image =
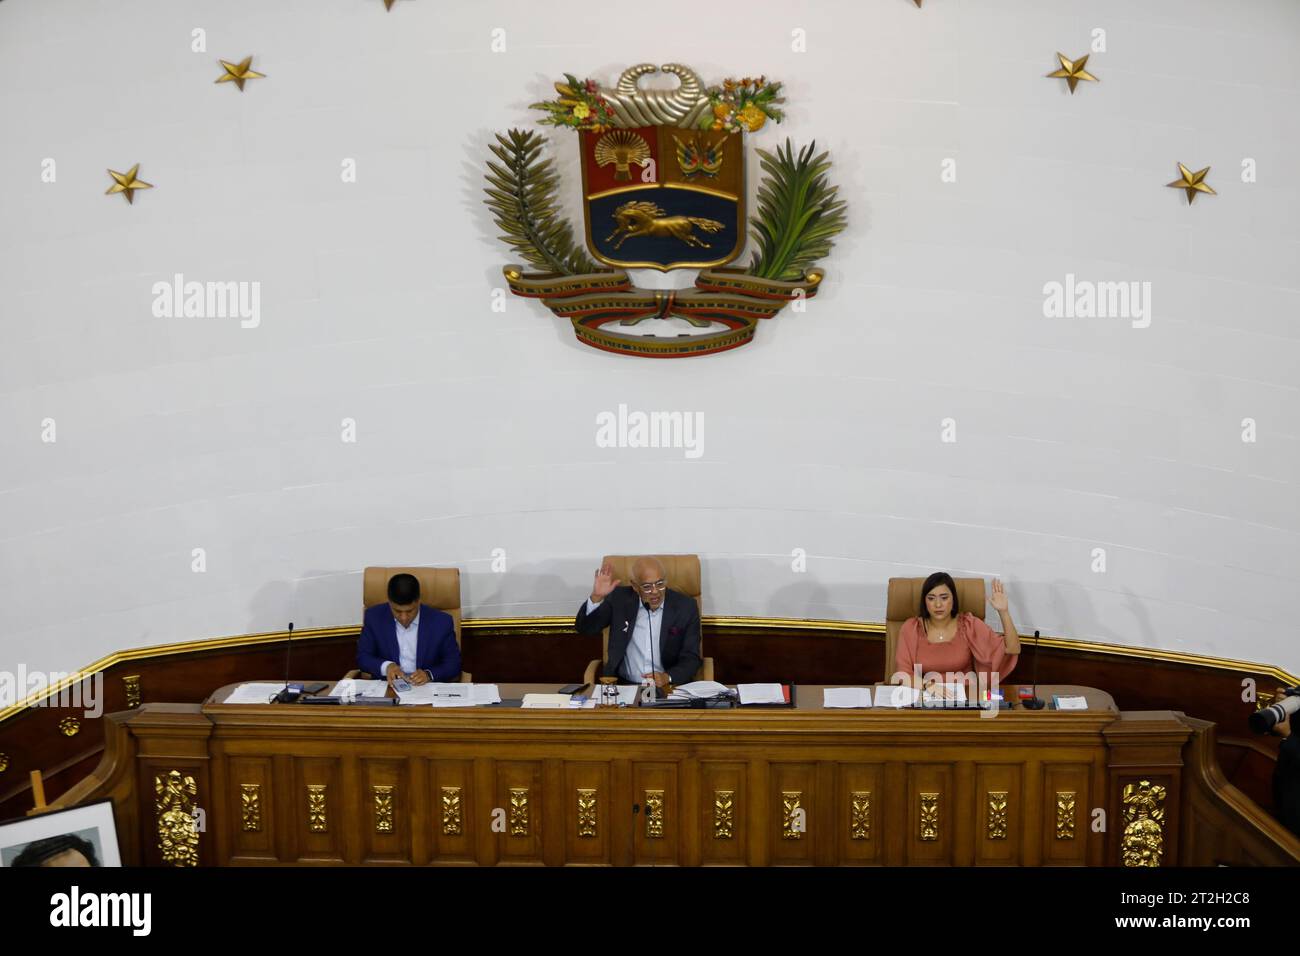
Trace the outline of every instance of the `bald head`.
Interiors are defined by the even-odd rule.
[[[666,584],[647,593],[643,586],[654,585],[660,582],[665,582],[666,572],[661,562],[653,556],[641,556],[632,563],[632,585],[638,592],[642,600],[646,601],[652,608],[657,608],[663,603],[666,592]]]

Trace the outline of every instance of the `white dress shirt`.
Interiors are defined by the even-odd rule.
[[[419,625],[419,611],[409,626],[405,628],[394,618],[396,636],[399,648],[400,668],[404,674],[413,674],[416,669]],[[383,666],[383,674],[374,676],[386,678],[388,668],[392,661],[386,661]]]
[[[638,609],[632,632],[619,673],[623,679],[638,685],[646,681],[643,675],[653,671],[666,672],[661,655],[661,633],[665,601],[647,615],[640,614],[644,607]],[[586,608],[588,614],[592,613],[602,602],[593,603],[588,597]],[[651,651],[651,630],[654,638],[653,665]]]

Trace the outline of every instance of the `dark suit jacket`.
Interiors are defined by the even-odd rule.
[[[449,614],[425,605],[420,605],[416,668],[427,670],[434,681],[456,681],[461,673],[461,655],[455,638],[454,621]],[[377,678],[383,678],[382,668],[385,661],[400,662],[400,651],[396,635],[396,622],[389,604],[385,602],[365,610],[363,628],[358,642],[357,663],[359,668]]]
[[[668,674],[673,684],[677,685],[694,681],[702,662],[700,654],[700,617],[695,599],[669,589],[665,595],[661,622],[655,626],[655,667]],[[586,598],[577,614],[575,625],[577,632],[584,634],[599,633],[604,627],[609,626],[608,653],[603,675],[619,677],[638,613],[643,613],[640,594],[630,586],[622,586],[612,591],[590,615],[586,613]]]

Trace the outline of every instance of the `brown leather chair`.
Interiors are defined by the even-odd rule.
[[[458,568],[410,567],[366,567],[363,576],[363,610],[387,602],[387,586],[392,577],[400,573],[410,573],[416,577],[420,585],[420,603],[443,611],[452,616],[457,644],[462,650],[460,572]],[[353,668],[345,677],[353,678],[372,679],[372,676]],[[473,675],[463,671],[458,679],[462,682],[471,682]]]
[[[917,615],[920,607],[921,591],[925,577],[913,578],[889,578],[888,585],[886,621],[885,664],[884,682],[889,682],[896,669],[896,648],[901,627],[908,619]],[[977,618],[983,620],[985,613],[985,581],[981,578],[955,578],[957,603],[961,613],[970,612]]]
[[[702,616],[702,591],[700,562],[697,554],[684,555],[653,555],[663,564],[668,588],[694,598]],[[620,586],[631,584],[632,563],[640,556],[610,555],[602,558],[601,567],[607,562],[613,565],[615,578],[620,581]],[[608,627],[602,631],[602,658],[589,662],[582,681],[587,685],[596,681],[608,656]],[[700,651],[702,663],[693,680],[714,680],[713,659],[703,655],[703,640],[701,635]]]

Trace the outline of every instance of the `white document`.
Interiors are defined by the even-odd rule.
[[[729,692],[726,685],[713,681],[698,681],[676,686],[669,699],[711,698]]]
[[[916,703],[920,696],[919,691],[912,687],[904,685],[879,685],[876,691],[874,706],[888,708],[901,708],[910,706]]]
[[[498,685],[494,684],[470,684],[472,701],[476,705],[483,705],[501,703]]]
[[[251,682],[242,684],[235,688],[223,703],[230,704],[266,704],[270,702],[270,698],[279,693],[285,686],[283,682]]]
[[[522,703],[522,709],[569,709],[571,695],[565,694],[529,693],[524,696]]]
[[[782,704],[786,702],[780,683],[756,683],[754,684],[738,684],[739,697],[741,705],[754,704]]]
[[[429,682],[421,685],[412,686],[411,691],[399,692],[399,704],[411,706],[471,706],[471,684]]]
[[[366,680],[346,678],[337,682],[330,696],[347,698],[366,697],[382,697],[386,695],[388,685],[386,680]]]
[[[827,709],[836,708],[872,708],[872,693],[870,688],[851,687],[843,688],[824,688],[823,707]]]
[[[1054,695],[1053,700],[1057,710],[1087,710],[1087,701],[1085,697],[1081,696],[1064,696]]]
[[[964,702],[966,698],[966,685],[960,682],[955,683],[938,683],[925,690],[923,703],[939,705],[950,702]]]

